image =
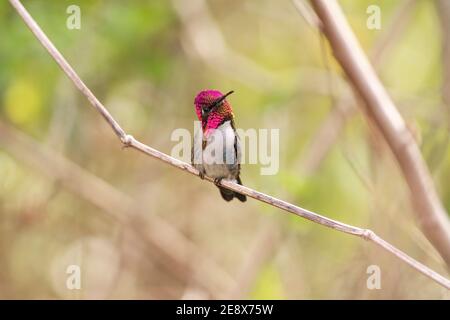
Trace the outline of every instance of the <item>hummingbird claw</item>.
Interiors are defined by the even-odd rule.
[[[204,172],[200,171],[199,172],[199,176],[203,181],[205,176]]]
[[[222,178],[215,178],[214,180],[214,184],[217,186],[221,186],[220,185]]]

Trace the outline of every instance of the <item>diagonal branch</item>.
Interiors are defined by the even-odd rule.
[[[311,0],[316,13],[321,18],[324,34],[328,39],[338,62],[339,62],[354,88],[366,105],[365,113],[379,128],[395,156],[410,190],[410,195],[416,210],[416,217],[423,232],[450,267],[450,221],[437,193],[425,162],[422,157],[420,150],[405,122],[375,72],[359,44],[346,19],[338,3],[334,0]]]
[[[54,46],[27,11],[20,2],[19,0],[8,0],[16,10],[33,33],[66,74],[74,83],[81,92],[86,96],[93,106],[103,117],[108,122],[125,147],[130,147],[182,170],[198,176],[199,172],[194,167],[189,164],[174,158],[140,142],[124,131],[107,110],[98,100],[82,81],[73,69]],[[450,290],[450,281],[441,275],[427,267],[393,246],[375,234],[373,231],[349,225],[326,217],[294,205],[290,203],[265,194],[244,186],[228,181],[224,181],[220,184],[229,189],[246,195],[260,201],[327,227],[342,232],[356,236],[366,240],[370,240],[388,252],[394,255],[404,262],[441,285]],[[206,181],[213,182],[213,178],[205,177]]]
[[[151,215],[143,219],[141,218],[149,214],[147,208],[130,196],[118,190],[103,180],[88,172],[60,154],[37,143],[31,138],[10,126],[0,121],[0,146],[6,150],[23,163],[55,180],[67,189],[101,210],[124,228],[132,230],[139,238],[139,242],[149,247],[156,257],[157,262],[168,269],[172,274],[182,280],[193,276],[197,284],[206,289],[216,298],[223,297],[219,294],[213,294],[228,290],[236,281],[220,266],[180,232],[165,220],[157,215]]]
[[[307,150],[299,160],[300,166],[306,173],[311,174],[317,171],[336,142],[344,128],[346,123],[357,110],[356,103],[353,98],[350,91],[344,91],[343,95],[333,104],[330,112],[310,142]],[[397,43],[400,36],[411,19],[412,13],[417,0],[404,0],[396,9],[391,20],[392,21],[385,29],[382,35],[376,41],[373,47],[369,53],[369,57],[373,65],[376,70],[383,65],[384,59],[383,58],[395,43]],[[318,27],[314,25],[316,29],[320,31],[322,27],[319,19]],[[293,3],[302,2],[297,0]],[[307,7],[303,2],[303,7]],[[303,10],[313,10],[308,8]],[[314,16],[318,19],[315,13]]]
[[[270,90],[275,83],[274,78],[270,72],[245,56],[233,50],[227,43],[215,20],[213,18],[209,10],[205,0],[193,0],[189,1],[181,0],[173,0],[172,4],[182,23],[185,35],[182,40],[182,43],[189,53],[192,51],[210,67],[236,80],[256,89]]]

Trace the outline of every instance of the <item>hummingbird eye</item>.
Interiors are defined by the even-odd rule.
[[[233,93],[235,91],[231,91],[226,94],[211,102],[212,103],[202,105],[202,113],[203,115],[207,114],[213,110],[211,109],[214,109],[218,107],[224,103],[226,97]]]
[[[209,112],[212,108],[212,106],[210,105],[204,105],[202,108],[203,111],[205,112]]]

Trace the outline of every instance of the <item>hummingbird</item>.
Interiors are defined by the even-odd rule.
[[[225,179],[243,185],[240,176],[241,146],[240,141],[235,128],[234,116],[231,105],[226,99],[233,91],[223,94],[217,90],[212,90],[208,89],[198,93],[194,101],[195,109],[198,119],[201,123],[201,130],[197,130],[194,135],[194,141],[191,153],[191,161],[193,165],[199,172],[200,178],[204,179],[205,174],[214,179],[215,185],[219,188],[222,198],[227,201],[231,201],[235,197],[242,202],[246,202],[246,196],[220,186],[220,180]]]

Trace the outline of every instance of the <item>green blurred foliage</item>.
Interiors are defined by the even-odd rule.
[[[279,273],[273,265],[266,265],[260,272],[258,278],[255,282],[253,292],[251,295],[251,299],[284,299],[286,298],[283,292],[283,286],[280,277]]]
[[[229,48],[224,60],[233,61],[230,52],[243,56],[274,81],[270,89],[259,86],[242,68],[228,73],[217,63],[207,61],[193,49],[186,25],[202,22],[200,15],[183,22],[170,0],[128,1],[77,0],[81,10],[81,30],[66,29],[67,8],[73,1],[24,0],[24,5],[98,98],[104,103],[124,129],[154,148],[169,153],[174,144],[169,138],[175,128],[193,129],[195,93],[205,88],[236,91],[231,98],[238,128],[280,128],[280,170],[276,176],[261,176],[259,165],[243,165],[242,180],[248,186],[346,223],[375,229],[378,233],[440,271],[444,267],[422,248],[428,248],[425,239],[412,236],[417,233],[406,188],[395,162],[383,142],[379,155],[367,123],[360,113],[352,117],[324,160],[315,172],[307,172],[302,164],[310,149],[310,144],[343,90],[345,79],[328,46],[322,51],[318,32],[306,24],[289,1],[237,1],[215,0],[206,1],[210,16],[221,32]],[[351,237],[335,232],[254,201],[243,204],[222,202],[215,188],[150,158],[120,149],[113,133],[68,80],[5,0],[0,5],[0,120],[33,137],[40,144],[56,151],[122,192],[133,196],[149,213],[166,219],[234,276],[250,253],[251,243],[258,234],[260,222],[268,221],[282,234],[271,254],[256,267],[247,298],[258,299],[327,298],[441,298],[440,288],[378,250]],[[172,274],[145,261],[146,250],[123,265],[113,283],[92,296],[87,289],[79,294],[67,294],[55,287],[55,261],[78,241],[94,238],[104,239],[119,253],[123,234],[120,226],[106,218],[100,209],[76,195],[52,177],[26,166],[23,158],[11,155],[11,147],[1,143],[0,159],[0,298],[181,298],[185,284],[173,283]],[[442,69],[439,21],[432,1],[418,1],[406,30],[387,51],[379,75],[408,123],[414,126],[446,208],[450,212],[450,152],[448,146],[448,120],[441,96]],[[368,53],[389,26],[400,1],[342,0],[342,7],[364,50]],[[390,282],[380,292],[368,291],[365,286],[366,267],[376,263],[389,273]],[[382,11],[382,30],[368,30],[366,8],[372,4],[378,4]],[[101,272],[91,277],[103,277]],[[118,253],[122,260],[127,254]]]

